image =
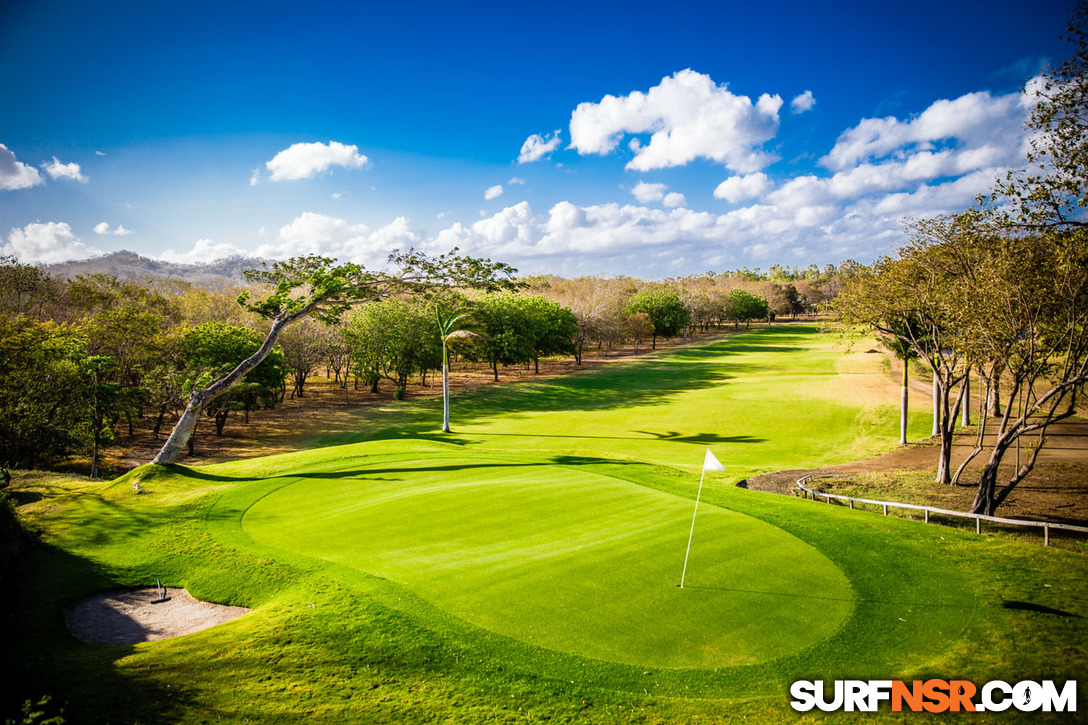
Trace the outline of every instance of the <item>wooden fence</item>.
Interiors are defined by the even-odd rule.
[[[928,506],[867,499],[827,493],[814,490],[805,486],[805,482],[811,482],[812,476],[806,475],[795,483],[802,492],[802,497],[807,499],[810,495],[813,500],[823,497],[829,505],[833,499],[848,502],[851,509],[855,509],[855,503],[863,503],[883,507],[883,515],[888,515],[889,508],[894,508],[923,511],[925,523],[929,523],[930,513],[975,520],[976,533],[981,534],[982,521],[1018,526],[1042,528],[1044,535],[1044,546],[1049,546],[1051,530],[1069,531],[1088,534],[1088,527],[1084,527],[1052,522],[1035,521],[1005,518],[944,509]]]

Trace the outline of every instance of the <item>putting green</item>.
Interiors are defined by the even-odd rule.
[[[254,540],[287,551],[337,563],[399,582],[443,609],[475,625],[540,646],[616,662],[655,667],[709,667],[765,661],[793,653],[836,632],[851,611],[854,594],[843,573],[812,546],[756,518],[701,503],[684,590],[678,589],[694,502],[599,473],[532,461],[459,455],[388,460],[344,471],[310,473],[258,500],[242,517],[242,527]]]

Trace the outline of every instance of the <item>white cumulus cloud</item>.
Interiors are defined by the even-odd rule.
[[[111,226],[106,222],[100,222],[99,224],[95,225],[94,230],[96,234],[105,235],[126,236],[133,233],[129,230],[122,225],[118,225],[116,229],[111,229]]]
[[[626,168],[641,171],[686,165],[697,158],[713,160],[736,172],[747,173],[758,171],[776,159],[758,147],[778,132],[781,96],[764,94],[754,104],[749,97],[731,93],[725,85],[718,86],[709,76],[687,69],[667,77],[646,92],[635,91],[625,96],[606,95],[599,103],[580,103],[574,111],[570,122],[571,146],[581,154],[607,154],[614,150],[626,134],[651,134],[648,144],[635,140],[628,147],[636,154]]]
[[[284,258],[309,254],[318,254],[328,256],[336,256],[345,240],[353,236],[367,231],[366,225],[352,225],[343,219],[306,211],[289,224],[281,228],[276,241],[260,246],[256,252],[257,256],[277,258]]]
[[[842,133],[829,153],[821,159],[821,164],[832,170],[843,170],[867,160],[884,158],[888,156],[936,150],[941,143],[955,142],[957,151],[972,151],[984,146],[1006,149],[1006,161],[1016,163],[1022,151],[1022,123],[1030,111],[1024,102],[1025,96],[1019,93],[996,96],[984,91],[966,94],[955,99],[939,99],[917,116],[907,120],[892,117],[863,119],[854,127]]]
[[[489,201],[495,199],[503,194],[503,189],[502,185],[494,185],[485,190],[484,195],[485,200]]]
[[[275,181],[312,178],[334,166],[348,168],[360,168],[367,165],[369,159],[358,152],[358,147],[354,145],[347,145],[332,140],[328,144],[316,143],[297,143],[278,153],[265,165],[271,173],[270,180]],[[251,177],[251,184],[255,183],[255,177]]]
[[[13,228],[9,234],[6,243],[0,243],[0,255],[13,255],[24,263],[51,263],[88,258],[102,253],[102,250],[88,246],[76,237],[67,223],[49,222],[45,223],[31,223],[21,229]]]
[[[686,207],[687,205],[686,197],[682,193],[676,192],[670,192],[664,196],[662,202],[665,207],[669,208],[682,207]]]
[[[558,129],[547,136],[535,134],[529,136],[522,145],[518,158],[518,164],[534,162],[553,152],[561,144],[560,132]]]
[[[385,263],[390,251],[412,247],[422,247],[427,241],[426,233],[407,217],[398,217],[385,226],[373,229],[364,224],[353,224],[345,219],[309,212],[300,215],[279,230],[276,241],[261,245],[254,252],[255,256],[279,259],[308,254],[317,254],[366,265],[373,268],[380,267]]]
[[[636,184],[631,193],[639,202],[644,204],[659,201],[663,199],[668,188],[666,184],[662,183],[649,183],[640,181]]]
[[[815,103],[815,98],[810,90],[807,90],[792,99],[790,106],[793,113],[797,114],[805,112],[814,107]]]
[[[733,203],[749,199],[759,198],[773,189],[774,184],[767,175],[761,172],[752,174],[730,177],[717,186],[712,194],[716,197]]]
[[[81,168],[79,164],[72,162],[67,164],[60,162],[54,155],[52,163],[44,163],[40,165],[49,175],[53,180],[64,179],[76,181],[80,183],[87,183],[88,179],[81,172]]]
[[[209,239],[198,239],[192,249],[187,252],[181,253],[169,248],[157,256],[161,260],[176,263],[189,264],[206,263],[236,255],[245,255],[244,251],[228,243],[217,243]]]
[[[43,183],[42,175],[36,169],[17,160],[15,154],[4,145],[0,143],[0,190],[13,190],[27,188]]]

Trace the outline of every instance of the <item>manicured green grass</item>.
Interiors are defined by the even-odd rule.
[[[897,439],[896,386],[882,374],[878,356],[843,353],[810,329],[790,327],[726,340],[583,375],[472,393],[454,398],[455,436],[436,435],[438,407],[428,402],[388,409],[370,420],[351,445],[197,468],[143,468],[112,484],[50,479],[21,509],[46,535],[19,581],[2,589],[10,639],[3,676],[28,698],[51,692],[78,722],[708,722],[745,719],[772,724],[792,717],[787,688],[796,679],[955,677],[975,680],[1076,679],[1088,664],[1088,579],[1083,556],[736,488],[730,482],[758,470],[830,463],[888,447]],[[64,605],[90,593],[158,579],[206,599],[255,607],[246,617],[195,635],[129,647],[94,647],[71,640],[59,618]],[[704,448],[709,446],[730,470],[708,474],[685,591],[676,589]],[[135,495],[130,484],[137,477],[147,493]]]
[[[693,507],[690,500],[577,467],[436,453],[423,458],[390,458],[358,468],[294,480],[257,501],[243,517],[243,529],[256,541],[393,579],[467,622],[540,646],[607,660],[651,667],[712,667],[774,659],[819,641],[838,629],[851,608],[853,593],[841,572],[813,547],[758,519],[714,506],[703,507],[685,588],[678,589]],[[816,596],[823,607],[796,610],[796,598]]]
[[[540,452],[642,461],[697,471],[709,446],[727,468],[727,479],[737,480],[758,472],[857,460],[888,448],[898,440],[898,389],[885,373],[884,355],[868,353],[869,344],[847,348],[809,326],[777,326],[693,347],[674,349],[629,363],[617,363],[600,370],[532,383],[530,373],[516,391],[496,386],[455,396],[451,404],[452,435],[440,435],[440,401],[430,400],[391,406],[368,416],[357,435],[325,442],[425,437],[488,450]],[[928,436],[931,421],[927,400],[914,400],[910,437]]]

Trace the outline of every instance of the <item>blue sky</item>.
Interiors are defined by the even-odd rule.
[[[1022,163],[1027,98],[1021,92],[1048,60],[1062,60],[1070,50],[1061,39],[1073,2],[755,3],[315,3],[0,2],[0,251],[28,262],[51,262],[124,249],[175,261],[205,261],[235,253],[280,257],[313,252],[379,266],[394,247],[461,251],[508,261],[527,273],[630,275],[653,278],[735,268],[870,261],[902,240],[902,219],[964,209],[1004,169]]]

